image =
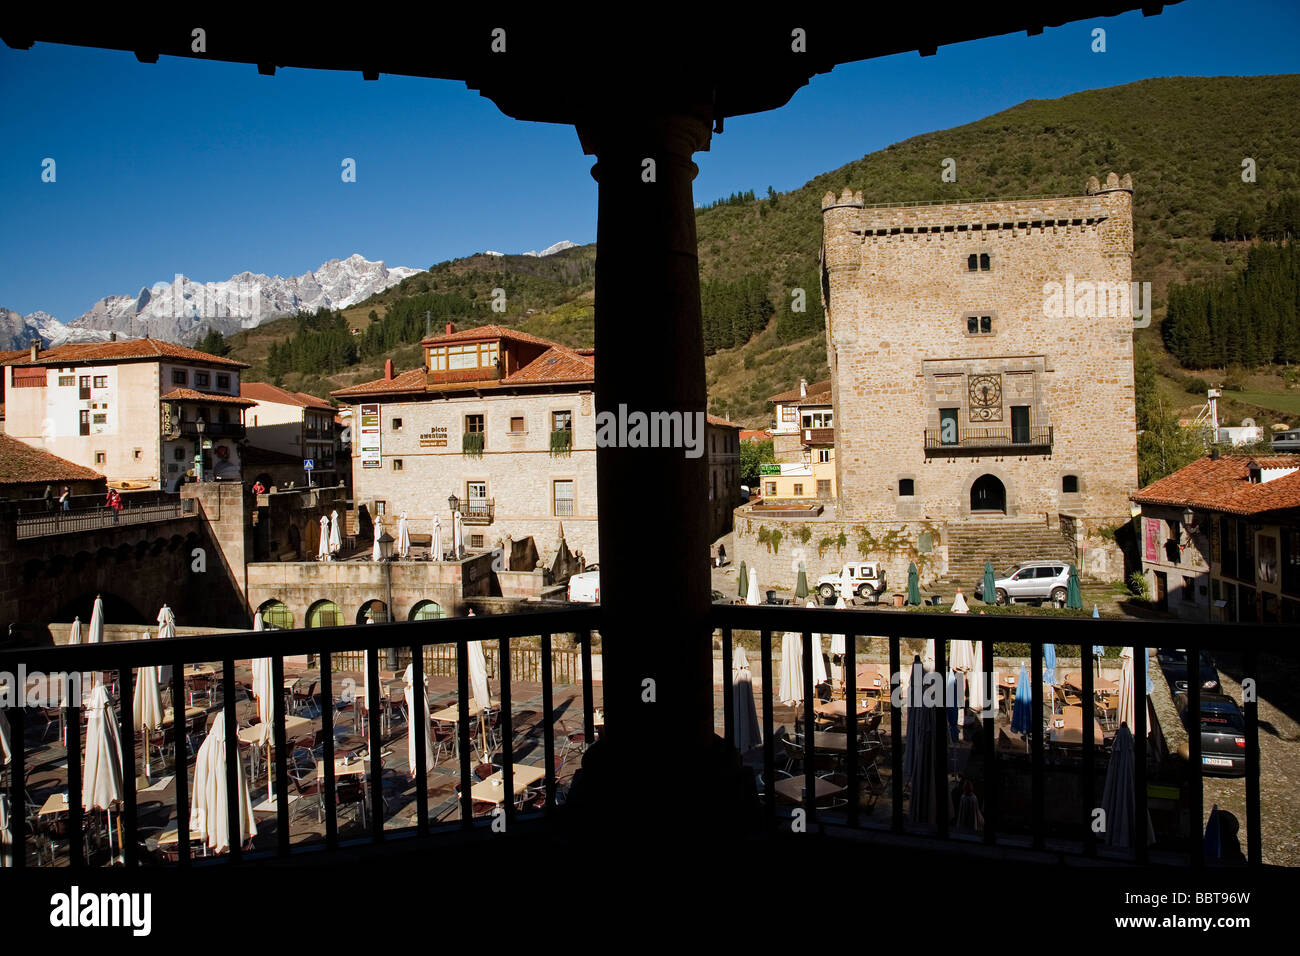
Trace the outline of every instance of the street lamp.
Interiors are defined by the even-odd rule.
[[[202,457],[203,436],[205,429],[205,423],[201,415],[197,419],[195,425],[197,434],[195,464],[195,468],[196,480],[201,483],[203,480],[203,455]]]
[[[448,498],[449,509],[454,514],[458,511],[460,502],[459,498],[453,493]]]
[[[386,621],[392,621],[391,569],[392,565],[394,539],[385,529],[378,539],[381,560],[385,566],[386,589]],[[387,650],[387,670],[396,671],[399,665],[397,649],[390,646]]]

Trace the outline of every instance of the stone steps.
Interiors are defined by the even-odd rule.
[[[948,551],[948,572],[935,584],[953,590],[958,586],[965,590],[973,589],[975,583],[982,580],[986,561],[992,560],[996,574],[1001,575],[1016,563],[1033,560],[1053,560],[1074,561],[1072,551],[1058,529],[1046,527],[1042,522],[990,521],[948,526],[946,530]]]

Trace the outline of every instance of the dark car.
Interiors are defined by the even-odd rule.
[[[1158,664],[1167,680],[1171,689],[1175,693],[1187,691],[1187,661],[1186,650],[1182,648],[1162,647],[1157,650]],[[1222,690],[1215,662],[1210,654],[1203,650],[1200,654],[1200,681],[1202,690],[1217,694]]]
[[[1201,695],[1200,710],[1201,759],[1203,772],[1212,775],[1237,776],[1244,775],[1246,770],[1245,761],[1246,745],[1244,717],[1232,697],[1217,693],[1206,693]],[[1185,692],[1175,695],[1175,703],[1184,725],[1189,733],[1193,732],[1188,713],[1188,699]]]

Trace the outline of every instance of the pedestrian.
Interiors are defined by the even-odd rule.
[[[52,485],[47,483],[45,487],[43,496],[45,509],[48,512],[54,510],[54,494]]]
[[[725,547],[725,544],[720,543],[718,550],[718,566],[720,567],[724,566],[727,562]]]
[[[65,512],[70,511],[70,486],[64,485],[58,500],[61,507],[61,510]]]

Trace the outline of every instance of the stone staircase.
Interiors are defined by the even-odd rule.
[[[959,523],[949,523],[945,528],[949,559],[947,574],[931,588],[953,593],[959,586],[968,597],[972,594],[976,583],[983,579],[985,562],[991,560],[997,577],[1001,577],[1014,565],[1023,561],[1056,559],[1071,562],[1075,560],[1071,548],[1057,527],[1048,527],[1042,520],[994,519],[972,519]]]

